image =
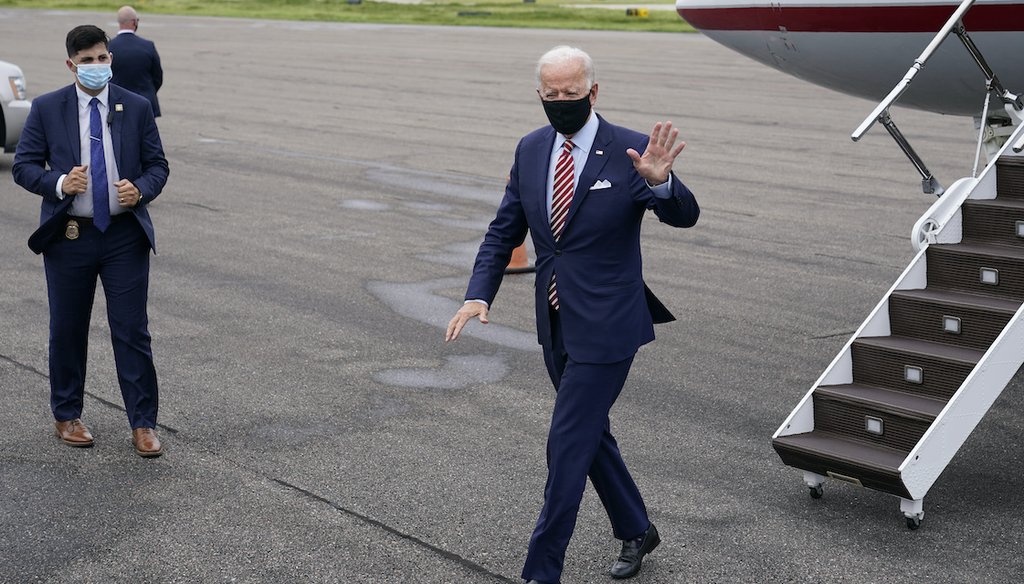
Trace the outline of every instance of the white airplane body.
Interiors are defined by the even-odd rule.
[[[924,0],[677,0],[676,7],[680,16],[710,38],[745,55],[791,75],[840,92],[879,101],[894,88],[960,3]],[[957,36],[950,34],[900,99],[898,104],[944,114],[981,116],[986,95],[985,76]],[[963,17],[963,25],[1004,87],[1017,93],[1024,92],[1024,3],[1020,0],[978,0]],[[1003,105],[993,98],[990,114],[999,115]]]

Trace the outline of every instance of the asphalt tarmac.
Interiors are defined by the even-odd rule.
[[[769,438],[913,256],[909,228],[932,201],[894,143],[878,128],[857,145],[848,136],[875,104],[819,89],[748,60],[698,35],[329,24],[143,15],[141,34],[157,42],[166,73],[159,124],[171,170],[170,183],[151,209],[157,232],[149,307],[161,396],[162,459],[144,460],[134,455],[115,377],[101,293],[95,305],[85,416],[97,439],[94,449],[71,449],[55,439],[48,404],[46,291],[41,261],[24,243],[38,220],[38,199],[12,183],[11,153],[0,157],[0,582],[342,582],[396,584],[517,582],[542,495],[546,430],[553,397],[534,334],[531,275],[507,276],[487,326],[472,323],[461,340],[445,345],[443,327],[460,304],[476,248],[497,205],[519,136],[546,122],[534,90],[534,60],[557,43],[580,45],[596,58],[600,91],[597,108],[609,121],[646,131],[658,120],[672,119],[689,143],[675,169],[696,194],[704,212],[696,228],[675,230],[648,218],[643,235],[646,280],[680,320],[657,328],[658,340],[641,350],[613,414],[613,428],[664,541],[634,581],[638,584],[802,582],[1014,582],[1022,575],[1022,382],[1014,381],[926,497],[922,529],[907,531],[896,498],[829,480],[821,500],[810,499],[799,472],[780,464]],[[63,47],[65,32],[83,22],[115,30],[113,14],[1,9],[2,58],[23,67],[32,97],[72,82]],[[974,137],[972,121],[898,109],[894,116],[936,175],[947,185],[972,169]],[[601,584],[618,549],[598,500],[588,488],[567,558],[563,584]]]

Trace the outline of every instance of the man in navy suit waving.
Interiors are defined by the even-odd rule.
[[[118,34],[109,42],[109,49],[114,57],[112,64],[112,83],[146,97],[151,103],[155,117],[160,117],[161,113],[157,93],[163,84],[163,73],[160,58],[153,42],[137,35],[139,17],[135,9],[130,6],[122,6],[117,13],[119,28]]]
[[[638,489],[624,463],[610,429],[609,412],[620,393],[637,349],[654,339],[653,323],[675,320],[643,282],[639,234],[642,216],[651,209],[662,222],[679,228],[695,225],[700,211],[693,195],[672,172],[673,163],[685,146],[670,122],[655,124],[649,136],[610,124],[592,110],[599,93],[591,57],[577,48],[559,46],[542,56],[537,65],[538,94],[550,124],[525,136],[518,145],[505,195],[480,247],[463,305],[449,323],[445,341],[454,341],[472,318],[485,324],[512,250],[522,243],[529,230],[536,252],[536,315],[538,338],[556,395],[547,442],[548,474],[541,513],[531,538],[522,577],[533,584],[558,584],[586,482],[589,477],[609,516],[614,536],[624,542],[609,574],[614,578],[630,578],[640,571],[642,559],[661,542]]]
[[[147,313],[150,250],[155,250],[154,230],[147,206],[162,192],[169,171],[150,104],[145,98],[109,83],[111,59],[104,30],[88,24],[71,29],[66,38],[67,66],[76,82],[34,100],[16,152],[12,173],[17,184],[41,197],[40,227],[29,238],[29,248],[43,254],[50,314],[49,359],[52,410],[59,438],[69,446],[92,446],[94,437],[80,418],[83,406],[89,325],[98,277],[103,284],[119,385],[131,427],[135,451],[142,457],[157,457],[164,451],[155,432],[158,403],[157,380],[153,363]]]

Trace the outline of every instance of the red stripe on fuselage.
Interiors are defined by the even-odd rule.
[[[904,6],[789,6],[730,8],[677,8],[679,15],[698,30],[747,31],[779,31],[781,26],[790,32],[912,33],[936,33],[957,8],[953,5]],[[973,6],[964,17],[964,24],[968,32],[1021,32],[1024,28],[1024,4],[986,4]]]

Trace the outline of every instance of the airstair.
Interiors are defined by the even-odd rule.
[[[923,189],[941,196],[912,229],[912,242],[918,254],[773,436],[772,445],[785,464],[801,469],[812,498],[821,498],[826,477],[896,495],[909,528],[918,529],[924,516],[922,499],[1024,362],[1024,138],[1024,107],[1020,97],[1003,89],[963,29],[961,19],[974,0],[964,1],[904,78],[852,136],[857,141],[877,120],[887,129],[923,177]],[[1016,128],[1001,147],[989,145],[990,163],[975,176],[962,178],[945,190],[934,178],[894,124],[888,111],[937,47],[951,32],[959,36],[985,74],[987,94],[999,97]],[[986,132],[987,100],[981,131]],[[978,158],[984,141],[979,135]]]

